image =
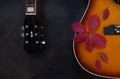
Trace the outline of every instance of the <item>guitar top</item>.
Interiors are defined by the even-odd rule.
[[[85,13],[85,15],[81,21],[82,22],[77,22],[73,24],[73,29],[76,33],[73,38],[74,42],[73,44],[74,52],[76,58],[80,66],[86,71],[94,75],[106,78],[112,78],[117,79],[115,78],[120,78],[120,61],[119,63],[120,57],[120,19],[120,0],[89,0],[88,8],[87,9]]]

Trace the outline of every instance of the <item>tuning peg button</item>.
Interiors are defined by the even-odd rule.
[[[39,41],[34,42],[37,44],[39,44]]]
[[[40,34],[41,38],[42,37],[46,36],[44,34]]]
[[[29,28],[29,26],[27,25],[25,25],[25,28]]]
[[[25,33],[25,36],[28,36],[29,34],[30,33]]]
[[[30,42],[26,40],[25,43],[26,44],[28,44]]]
[[[38,28],[37,24],[36,26],[35,24],[34,28]]]
[[[24,31],[25,30],[24,27],[25,26],[21,26],[21,30]]]
[[[25,37],[24,33],[21,33],[21,37],[24,38]]]
[[[41,25],[40,30],[43,30],[44,28],[44,26],[42,26]]]
[[[37,36],[38,34],[39,33],[35,33],[34,36]]]
[[[42,43],[40,44],[45,45],[46,43],[46,41],[44,40],[40,42]]]

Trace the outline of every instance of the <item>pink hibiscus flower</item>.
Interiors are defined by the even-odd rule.
[[[81,42],[79,43],[85,42],[86,48],[87,51],[91,52],[94,48],[96,45],[96,47],[100,47],[101,48],[106,46],[106,39],[101,35],[95,32],[95,31],[100,25],[100,19],[97,15],[93,15],[89,17],[88,22],[88,31],[87,33],[86,26],[79,22],[77,22],[73,23],[72,28],[75,33],[76,31],[76,33],[73,37],[73,41],[76,42]]]

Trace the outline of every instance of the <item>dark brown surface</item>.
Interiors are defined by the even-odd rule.
[[[44,52],[40,52],[40,54],[36,55],[30,55],[26,53],[23,49],[23,43],[22,45],[23,40],[20,35],[21,33],[21,25],[23,25],[25,16],[24,15],[24,0],[1,0],[0,5],[0,55],[0,79],[102,79],[90,75],[80,68],[75,59],[72,48],[72,38],[73,32],[71,28],[71,24],[74,22],[79,21],[85,9],[87,4],[87,0],[44,0],[42,1],[38,0],[38,6],[37,11],[39,20],[46,28],[47,42],[47,46]]]

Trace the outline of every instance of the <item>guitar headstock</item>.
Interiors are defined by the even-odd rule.
[[[26,8],[26,12],[25,15],[26,13],[26,18],[24,22],[24,26],[22,26],[23,34],[22,32],[22,37],[24,37],[24,49],[29,53],[33,53],[41,51],[44,47],[46,43],[44,32],[45,27],[40,25],[38,22],[36,14],[36,0],[27,0]]]
[[[32,53],[37,52],[41,50],[43,50],[41,49],[45,46],[46,42],[44,32],[44,27],[42,26],[36,25],[38,24],[33,25],[29,24],[24,24],[26,25],[22,27],[24,30],[23,34],[24,38],[24,49],[29,52],[34,52]]]

